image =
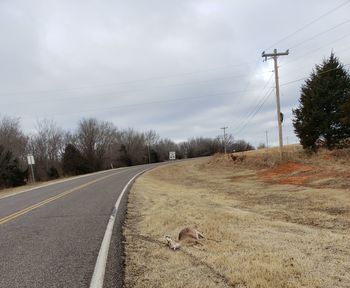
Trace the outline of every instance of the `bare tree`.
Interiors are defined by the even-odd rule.
[[[149,130],[144,133],[144,135],[147,147],[148,153],[148,163],[151,163],[151,146],[155,145],[159,140],[160,137],[159,136],[154,130]]]
[[[223,135],[220,135],[216,137],[217,141],[221,142],[221,147],[223,147],[219,150],[222,152],[224,152],[223,146],[224,148],[225,144],[227,148],[227,152],[232,152],[233,148],[232,149],[234,142],[234,138],[232,134],[225,134],[225,139]]]
[[[180,153],[178,153],[179,151],[178,146],[176,143],[169,139],[162,139],[157,143],[156,147],[157,157],[159,162],[161,162],[165,161],[169,159],[169,152],[171,151],[175,151],[178,155],[178,157]]]
[[[124,130],[119,134],[120,140],[120,146],[119,161],[121,165],[125,165],[129,166],[130,165],[142,164],[146,163],[145,154],[146,143],[144,134],[138,132],[133,129],[129,128],[129,129]]]
[[[239,152],[253,150],[255,149],[250,143],[245,141],[246,140],[237,140],[239,141],[235,141],[232,147],[235,152]]]
[[[37,123],[36,133],[30,137],[29,150],[34,156],[36,160],[36,164],[35,166],[39,179],[54,178],[59,177],[59,172],[61,168],[60,162],[64,147],[64,142],[65,132],[59,127],[56,124],[53,120],[45,119]]]
[[[186,147],[186,157],[189,158],[207,156],[209,156],[219,152],[222,147],[220,138],[215,138],[217,139],[208,138],[199,137],[195,138],[190,138],[187,142],[183,143],[181,143],[181,147]]]
[[[24,135],[22,131],[20,126],[20,122],[19,118],[3,117],[0,121],[0,143],[6,151],[10,151],[15,157],[21,159],[24,163],[28,139],[28,137]]]
[[[257,149],[262,149],[266,148],[266,147],[265,143],[259,143],[259,146],[258,144]]]
[[[87,160],[90,166],[90,171],[97,171],[109,167],[110,163],[108,164],[106,163],[111,161],[107,156],[109,150],[111,146],[115,143],[117,139],[117,135],[116,128],[113,123],[104,121],[100,121],[94,118],[88,118],[80,121],[76,135],[76,142],[79,149]]]

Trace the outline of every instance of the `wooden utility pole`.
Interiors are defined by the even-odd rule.
[[[223,129],[224,133],[224,152],[226,155],[226,132],[225,132],[228,127],[223,127],[219,129]]]
[[[283,157],[283,146],[282,125],[282,115],[280,111],[280,97],[279,86],[278,67],[277,60],[279,56],[282,56],[289,55],[289,50],[286,50],[286,52],[279,53],[278,54],[277,49],[274,49],[273,53],[265,53],[265,50],[262,54],[262,57],[264,57],[266,62],[268,57],[273,59],[274,61],[275,80],[276,90],[276,97],[278,124],[279,137],[280,155],[281,161]]]
[[[266,129],[265,133],[266,139],[266,152],[268,155],[268,144],[269,146],[268,139],[268,132]]]

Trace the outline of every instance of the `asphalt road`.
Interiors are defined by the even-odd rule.
[[[101,173],[56,184],[0,199],[0,288],[23,287],[89,287],[96,261],[109,218],[115,203],[123,188],[134,175],[147,168],[147,166],[137,166],[133,167],[111,170]],[[125,215],[127,197],[123,197],[115,222],[108,257],[105,279],[103,287],[121,287],[123,283],[122,237],[121,230]]]

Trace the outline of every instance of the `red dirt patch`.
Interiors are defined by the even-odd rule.
[[[292,177],[287,177],[284,179],[280,179],[279,183],[284,184],[301,185],[305,185],[308,181],[310,178],[310,176],[290,176]]]
[[[275,168],[263,171],[258,173],[258,177],[260,177],[264,180],[270,182],[275,182],[282,184],[305,185],[310,179],[313,173],[318,171],[317,167],[310,166],[298,163],[292,162],[288,162],[279,165]]]

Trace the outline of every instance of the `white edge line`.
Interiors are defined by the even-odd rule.
[[[130,184],[140,175],[150,169],[149,167],[133,176],[129,181],[124,187],[116,202],[112,213],[109,219],[107,226],[101,246],[99,252],[96,262],[92,278],[90,284],[89,288],[102,288],[103,286],[105,271],[106,267],[109,248],[114,224],[118,209],[121,201]]]

